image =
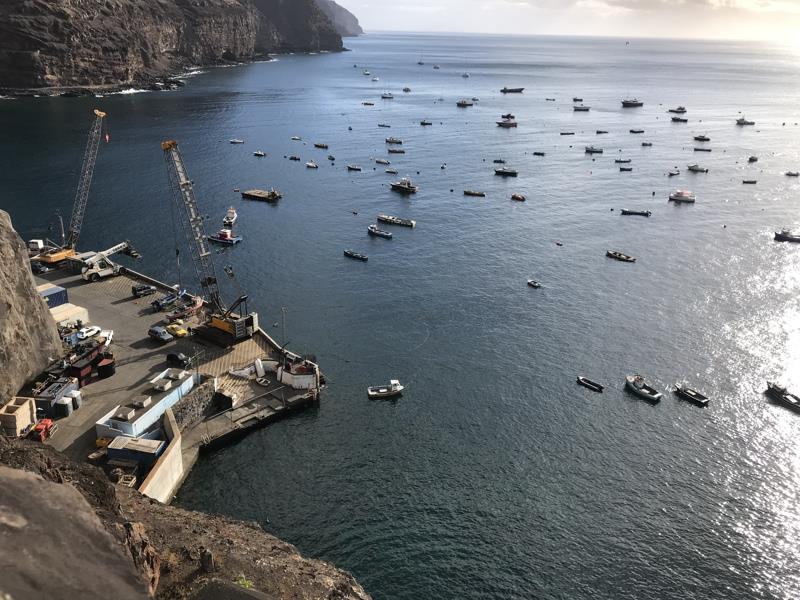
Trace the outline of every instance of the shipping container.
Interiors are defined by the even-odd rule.
[[[57,286],[52,286],[39,291],[40,296],[46,301],[48,308],[54,308],[68,304],[68,293],[65,288]]]

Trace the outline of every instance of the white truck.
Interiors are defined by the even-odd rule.
[[[139,253],[131,246],[129,242],[125,241],[101,252],[95,254],[85,259],[82,271],[82,276],[85,281],[95,282],[102,278],[118,275],[121,267],[109,259],[110,256],[121,252],[136,258],[140,257]]]

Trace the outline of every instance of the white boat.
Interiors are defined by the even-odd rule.
[[[401,395],[404,389],[404,386],[400,384],[399,380],[390,380],[389,385],[373,386],[367,388],[368,397],[371,399],[390,398]]]
[[[696,197],[694,193],[690,191],[686,190],[676,190],[669,195],[669,201],[680,203],[693,203],[696,201]]]
[[[231,144],[244,144],[244,140],[238,139],[232,139],[228,141]]]
[[[317,169],[319,168],[317,164],[313,161],[308,161],[310,162],[305,163],[305,166],[310,169]]]
[[[379,77],[373,77],[372,80],[373,82],[377,82],[379,81]]]
[[[661,398],[663,394],[647,384],[644,378],[639,375],[628,375],[626,378],[626,387],[632,392],[638,396],[653,402],[658,402]]]
[[[254,156],[259,157],[265,157],[266,155],[263,151],[259,150],[258,150],[254,152]]]
[[[238,218],[237,210],[233,207],[230,207],[227,211],[226,215],[223,219],[223,225],[229,228],[233,226],[236,222]]]
[[[377,164],[384,165],[389,165],[390,163],[390,161],[385,159],[379,159],[381,158],[375,160],[376,165]]]
[[[301,139],[301,137],[297,136],[292,136],[291,139],[293,141],[300,141]]]
[[[406,194],[410,194],[418,192],[418,187],[413,184],[409,178],[403,177],[398,182],[394,182],[390,184],[392,190],[402,193]]]
[[[224,228],[219,230],[217,234],[207,236],[207,239],[211,242],[228,245],[233,245],[243,240],[241,236],[234,235],[232,229]]]
[[[462,74],[462,78],[469,78],[470,76],[471,75],[467,72],[465,72]]]
[[[390,93],[390,92],[386,92],[382,94],[381,97],[383,99],[389,100],[394,98],[393,94]]]

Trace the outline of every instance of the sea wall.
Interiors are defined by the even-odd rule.
[[[139,491],[144,495],[164,503],[171,501],[184,477],[184,469],[182,457],[182,441],[181,432],[171,409],[167,409],[161,422],[168,441],[167,447],[150,470],[148,475],[139,487]]]
[[[181,432],[200,423],[204,418],[210,414],[213,407],[213,399],[216,392],[216,380],[212,379],[203,383],[179,401],[172,409],[177,426]]]

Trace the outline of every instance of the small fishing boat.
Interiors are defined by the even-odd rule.
[[[441,67],[437,64],[432,66],[434,70],[439,70],[440,68]]]
[[[305,163],[305,166],[310,169],[317,169],[319,168],[317,164],[312,160]]]
[[[620,212],[621,215],[626,215],[637,216],[650,217],[652,213],[649,211],[642,211],[636,210],[622,209]]]
[[[680,174],[680,171],[676,169],[668,171],[667,175],[670,177],[677,176]]]
[[[365,70],[362,71],[362,74],[365,76],[370,76],[370,71],[365,69]]]
[[[708,169],[706,168],[700,167],[698,164],[695,164],[687,166],[687,170],[694,173],[708,173]]]
[[[398,170],[394,169],[386,169],[385,172],[387,174],[397,175],[398,174]]]
[[[573,103],[583,102],[583,98],[575,97],[572,98]]]
[[[320,149],[328,149],[328,144],[324,143],[314,143],[314,147]]]
[[[742,183],[744,184],[753,185],[757,184],[757,180],[753,179],[744,179]]]
[[[390,137],[385,139],[385,143],[391,145],[402,145],[403,143],[402,139],[394,137]]]
[[[523,92],[525,88],[511,88],[505,87],[500,90],[500,92],[504,94],[515,93],[521,93]]]
[[[386,93],[381,94],[381,99],[387,100],[391,100],[395,98],[394,97],[393,94],[389,92],[384,92]]]
[[[606,130],[596,130],[596,135],[601,135],[608,134],[608,131]]]
[[[682,106],[677,106],[679,107],[668,109],[669,114],[670,113],[679,114],[684,114],[688,111],[687,110],[686,108]]]
[[[291,139],[293,141],[300,141],[302,138],[298,136],[292,136]]]
[[[572,136],[576,134],[573,132],[560,132],[560,135],[563,136]]]
[[[626,388],[638,396],[652,402],[659,402],[663,394],[651,386],[647,384],[644,378],[640,375],[627,375],[625,381]]]
[[[787,171],[785,174],[786,176],[791,177],[800,177],[800,172],[796,171]]]
[[[362,171],[362,168],[361,167],[356,165],[348,164],[346,167],[348,171],[353,171],[358,172]]]
[[[367,388],[368,398],[373,399],[383,399],[396,397],[401,395],[405,387],[397,380],[390,380],[389,385],[373,386]]]
[[[678,203],[694,203],[696,200],[696,196],[693,192],[686,190],[676,190],[669,195],[669,200]]]
[[[225,227],[230,228],[235,224],[238,219],[238,215],[236,210],[234,207],[230,207],[227,211],[225,216],[223,219],[223,224]]]
[[[418,187],[414,185],[409,178],[403,176],[399,181],[391,183],[391,189],[397,192],[408,194],[416,193],[418,191]]]
[[[377,217],[377,221],[389,224],[408,227],[413,229],[416,225],[416,221],[402,218],[395,216],[391,215],[379,214]]]
[[[368,261],[368,256],[350,249],[346,249],[344,252],[344,256],[355,260],[364,261]]]
[[[579,106],[573,106],[573,111],[576,112],[589,112],[591,107],[589,106],[581,105],[577,105]]]
[[[631,129],[628,131],[632,134],[643,134],[645,130],[641,129]]]
[[[392,239],[393,235],[392,233],[381,229],[375,224],[368,225],[368,234],[372,236],[379,237],[386,239]]]
[[[364,106],[374,106],[374,103],[370,101],[363,101],[362,104]]]
[[[617,251],[607,250],[606,255],[611,258],[624,262],[628,262],[632,263],[636,261],[636,258]]]
[[[518,123],[515,120],[511,119],[504,119],[496,122],[497,126],[501,127],[502,128],[514,128],[518,127]]]
[[[620,172],[632,172],[634,168],[630,167],[621,167],[619,168]]]
[[[327,158],[329,161],[334,162],[336,159],[336,157],[332,155],[328,155]]]
[[[503,119],[511,119],[511,120],[515,119],[515,115],[514,115],[511,113],[505,113],[507,114],[502,114],[501,117]]]
[[[540,157],[544,157],[545,156],[545,152],[537,151],[535,151],[531,154],[534,156]]]
[[[518,177],[518,172],[514,169],[505,167],[501,167],[503,168],[495,169],[495,175],[506,177]]]
[[[789,229],[784,229],[779,232],[775,232],[774,237],[774,241],[800,243],[800,234],[796,234],[792,233]]]
[[[480,197],[485,197],[486,193],[485,192],[469,190],[464,190],[463,194],[465,195],[463,196]]]
[[[644,147],[652,147],[652,142],[642,142],[641,146]]]
[[[708,153],[712,152],[712,148],[698,147],[693,148],[694,152],[704,152]]]
[[[373,77],[372,80],[374,82],[378,82],[380,80],[379,77],[375,76],[377,77]]]
[[[407,152],[403,149],[393,148],[389,148],[388,151],[389,154],[404,154]]]
[[[768,381],[768,387],[765,393],[773,400],[795,410],[800,410],[800,397],[789,392],[786,387],[778,383]]]
[[[243,237],[234,235],[231,229],[227,228],[223,228],[216,233],[217,234],[207,236],[208,241],[220,244],[229,245],[233,245],[243,240]]]
[[[645,104],[643,102],[637,99],[623,99],[621,102],[623,108],[628,108],[641,107]]]
[[[423,126],[430,126],[432,125],[432,121],[425,119],[424,119],[420,121],[420,125]]]
[[[465,73],[462,73],[462,78],[469,78],[470,76],[471,75],[467,72],[463,72]]]
[[[754,163],[758,162],[758,157],[753,155],[748,157],[748,163]]]
[[[378,126],[380,128],[391,128],[391,125],[383,123],[379,123]]]
[[[474,104],[471,100],[463,99],[458,101],[457,101],[456,105],[461,108],[474,106]]]
[[[749,126],[756,125],[754,121],[747,120],[745,117],[741,117],[736,120],[736,125],[741,126]]]
[[[390,163],[390,161],[389,160],[378,158],[380,159],[376,159],[375,162],[376,164],[385,165],[389,165]]]
[[[588,154],[601,154],[603,153],[603,149],[594,147],[595,146],[586,146],[585,149],[585,153]]]
[[[602,393],[604,389],[604,386],[585,377],[579,375],[576,379],[577,383],[595,392]]]
[[[698,135],[693,137],[694,141],[703,142],[709,142],[711,138],[705,135]]]
[[[521,194],[515,193],[510,196],[512,200],[521,202],[526,200],[526,197]]]
[[[496,164],[505,164],[507,160],[503,159],[493,159],[493,163]]]
[[[528,279],[526,284],[530,287],[537,289],[542,287],[541,283],[533,279]]]
[[[545,98],[546,101],[550,102],[554,102],[557,100],[554,98]]]
[[[613,161],[617,164],[627,164],[632,162],[632,159],[616,159]]]
[[[683,117],[673,116],[671,119],[672,122],[677,123],[688,123],[688,119]]]
[[[253,155],[256,157],[264,157],[266,156],[265,152],[261,151],[262,150],[258,150],[253,153]]]
[[[231,144],[243,144],[245,143],[244,140],[240,139],[233,139],[229,140],[230,145]]]
[[[291,156],[289,156],[289,160],[292,161],[299,161],[301,160],[299,156],[293,155]]]
[[[676,395],[697,405],[704,407],[708,405],[709,399],[707,396],[683,383],[676,383],[674,391]]]
[[[405,93],[410,93],[412,91],[410,87],[405,87],[401,90]]]

